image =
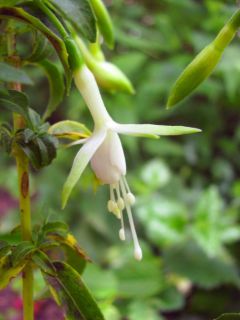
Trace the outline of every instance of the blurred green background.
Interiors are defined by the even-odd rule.
[[[107,320],[203,320],[212,319],[225,312],[239,312],[240,286],[239,266],[240,262],[240,227],[239,223],[240,205],[240,119],[239,115],[240,79],[239,38],[235,39],[212,76],[189,98],[179,106],[167,111],[165,105],[171,87],[179,74],[198,52],[211,41],[236,8],[236,1],[194,0],[116,0],[106,1],[115,26],[117,45],[113,52],[105,50],[107,58],[118,65],[131,78],[137,93],[133,96],[122,94],[111,95],[103,93],[108,110],[115,120],[124,123],[148,123],[182,125],[200,128],[204,131],[200,134],[156,140],[128,137],[122,137],[128,168],[127,180],[137,199],[134,214],[137,230],[143,249],[144,258],[140,263],[133,260],[131,236],[124,244],[118,238],[119,222],[107,211],[108,187],[100,187],[94,191],[94,176],[90,169],[86,171],[74,191],[68,206],[63,212],[60,208],[61,190],[78,147],[59,150],[57,159],[51,165],[40,172],[32,171],[33,221],[38,224],[48,216],[68,222],[73,233],[90,256],[94,263],[88,265],[83,276],[105,314]],[[11,228],[18,223],[16,204],[17,188],[14,162],[1,155],[0,225],[3,232]],[[92,129],[92,121],[79,93],[75,89],[50,119],[52,123],[66,118],[86,123]],[[36,86],[27,90],[36,109],[43,110],[48,96],[48,83],[40,70],[30,70]]]

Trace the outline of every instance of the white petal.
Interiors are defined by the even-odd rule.
[[[88,140],[80,150],[77,154],[75,158],[69,175],[64,185],[62,195],[62,207],[64,208],[66,204],[72,190],[75,185],[79,179],[82,173],[90,160],[94,154],[105,138],[106,134],[106,130],[102,130],[94,133]]]
[[[137,136],[150,136],[154,137],[159,136],[178,135],[196,133],[202,131],[199,129],[189,127],[179,126],[167,126],[163,125],[141,124],[115,124],[114,128],[118,133]]]

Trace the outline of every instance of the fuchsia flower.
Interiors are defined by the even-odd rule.
[[[142,251],[139,243],[134,225],[132,214],[132,207],[135,202],[135,198],[128,185],[126,178],[126,163],[124,153],[120,139],[118,134],[123,134],[135,136],[151,137],[156,138],[162,135],[177,135],[195,133],[201,131],[198,129],[180,126],[169,126],[145,124],[119,124],[112,119],[106,109],[102,99],[95,79],[91,71],[84,65],[74,74],[75,83],[86,103],[93,118],[95,124],[93,134],[88,138],[75,142],[74,144],[84,144],[77,154],[75,158],[69,175],[65,183],[63,190],[63,206],[64,208],[72,190],[89,162],[97,178],[104,184],[108,184],[110,188],[110,199],[107,205],[108,211],[114,214],[121,222],[121,227],[119,231],[119,236],[121,240],[125,240],[125,233],[123,212],[126,208],[134,245],[134,255],[137,260],[142,260]]]

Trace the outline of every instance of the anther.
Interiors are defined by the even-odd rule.
[[[120,197],[117,201],[117,203],[119,210],[122,210],[120,211],[124,210],[125,206],[124,200]]]
[[[122,227],[119,231],[119,236],[120,240],[125,241],[126,237],[125,239],[125,232],[123,228]]]
[[[134,250],[134,255],[135,259],[139,261],[142,260],[142,251],[140,246],[136,246]]]
[[[132,206],[133,205],[135,204],[136,200],[135,196],[130,192],[128,192],[126,196],[126,200],[128,204]]]
[[[109,212],[113,212],[113,211],[115,207],[115,202],[113,200],[109,200],[107,204],[107,208]]]

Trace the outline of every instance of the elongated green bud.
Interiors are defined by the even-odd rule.
[[[221,30],[213,42],[203,49],[195,58],[186,68],[179,77],[174,84],[172,89],[168,100],[167,107],[169,108],[173,106],[182,100],[186,97],[208,77],[212,72],[218,63],[222,56],[225,49],[233,39],[240,25],[240,10],[238,10]]]
[[[114,38],[113,25],[109,14],[102,0],[90,0],[93,9],[96,17],[98,26],[101,33],[106,43],[109,47],[109,48],[113,48],[114,46]]]
[[[135,92],[133,87],[130,81],[124,73],[115,65],[104,60],[104,55],[98,56],[96,59],[88,49],[80,38],[76,36],[75,39],[80,49],[86,63],[89,69],[91,70],[95,77],[99,86],[111,92],[116,92],[120,91],[132,94]],[[100,50],[99,44],[94,45]]]
[[[93,73],[96,79],[98,84],[103,88],[111,92],[117,92],[119,91],[128,93],[132,94],[134,93],[134,89],[130,81],[127,77],[118,67],[111,63],[104,61],[96,61],[96,60],[91,63],[90,62],[89,67]]]

